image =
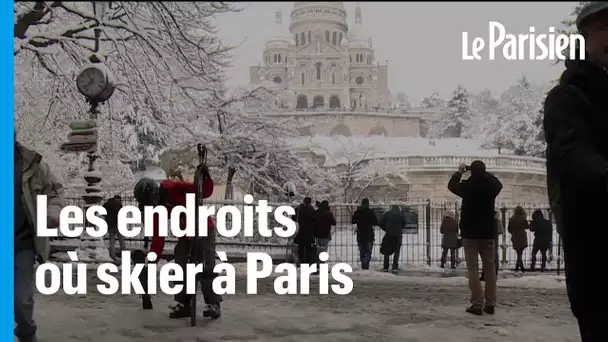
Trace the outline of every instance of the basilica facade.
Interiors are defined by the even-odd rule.
[[[296,2],[290,16],[291,19],[287,26],[280,11],[275,13],[276,27],[274,31],[276,35],[267,40],[264,47],[261,65],[250,67],[250,80],[253,85],[270,84],[275,89],[280,90],[276,103],[281,109],[352,109],[386,110],[391,102],[387,76],[387,65],[382,65],[376,61],[371,37],[365,35],[360,6],[355,9],[354,24],[349,26],[347,19],[347,13],[342,2]]]

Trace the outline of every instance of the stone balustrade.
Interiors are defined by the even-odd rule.
[[[503,155],[497,156],[468,156],[464,157],[460,156],[411,156],[392,158],[383,158],[383,160],[402,166],[407,171],[454,171],[459,164],[464,163],[469,164],[475,160],[482,160],[486,165],[488,171],[496,171],[526,173],[545,174],[546,172],[544,159],[531,157]],[[337,167],[328,167],[329,170],[335,171]]]
[[[309,116],[314,115],[329,115],[333,114],[352,115],[368,115],[393,116],[397,117],[408,116],[433,115],[437,113],[437,111],[433,109],[421,108],[412,108],[407,110],[403,109],[385,109],[357,108],[353,109],[339,108],[304,108],[300,109],[288,108],[290,109],[284,108],[271,109],[263,108],[264,115],[269,116],[298,116],[305,115]],[[258,111],[254,107],[246,108],[246,112],[254,112]]]

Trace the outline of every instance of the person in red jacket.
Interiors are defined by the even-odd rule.
[[[201,285],[206,306],[203,312],[203,317],[219,318],[221,314],[220,307],[222,297],[214,292],[212,286],[213,279],[217,276],[213,271],[215,264],[215,226],[212,218],[208,216],[208,232],[207,237],[200,236],[197,249],[200,253],[197,259],[203,261],[203,271]],[[144,202],[156,202],[155,204],[165,206],[169,212],[174,206],[186,206],[186,194],[196,192],[195,185],[191,182],[180,180],[162,180],[158,191],[150,191],[149,194],[156,194],[156,200],[149,199]],[[170,318],[181,318],[190,316],[191,295],[187,294],[185,283],[181,282],[175,282],[184,285],[183,291],[175,295],[175,304],[171,306]],[[186,264],[189,262],[192,244],[192,237],[181,237],[174,248],[174,262],[180,265],[183,269],[184,279],[187,279]],[[151,245],[151,251],[156,253],[159,259],[163,255],[165,238],[158,235],[158,222],[155,216],[154,229]],[[203,182],[201,192],[203,198],[208,198],[213,194],[214,183],[206,167],[202,168],[203,176]],[[182,215],[181,222],[182,229],[186,224],[186,217]]]

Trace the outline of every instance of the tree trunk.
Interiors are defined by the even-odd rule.
[[[230,167],[228,171],[228,175],[227,176],[225,193],[224,198],[225,200],[229,200],[233,199],[233,184],[232,184],[234,176],[236,172],[235,168]]]

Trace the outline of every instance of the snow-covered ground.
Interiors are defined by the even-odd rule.
[[[272,293],[272,279],[259,282],[260,295],[245,295],[245,280],[239,277],[236,295],[224,297],[222,318],[212,321],[199,317],[198,328],[189,327],[189,319],[169,320],[167,306],[173,301],[170,296],[161,295],[153,297],[154,311],[141,311],[139,297],[132,295],[103,296],[92,292],[85,296],[71,297],[64,295],[36,296],[36,314],[41,340],[45,342],[86,340],[99,342],[142,341],[315,341],[465,341],[580,341],[576,324],[570,312],[563,284],[557,277],[524,277],[517,279],[502,279],[499,284],[499,302],[495,316],[472,316],[464,312],[469,293],[462,278],[446,279],[398,276],[374,271],[357,271],[352,275],[355,284],[353,292],[347,295],[296,295],[280,296]],[[312,279],[311,294],[316,288],[317,279]]]

